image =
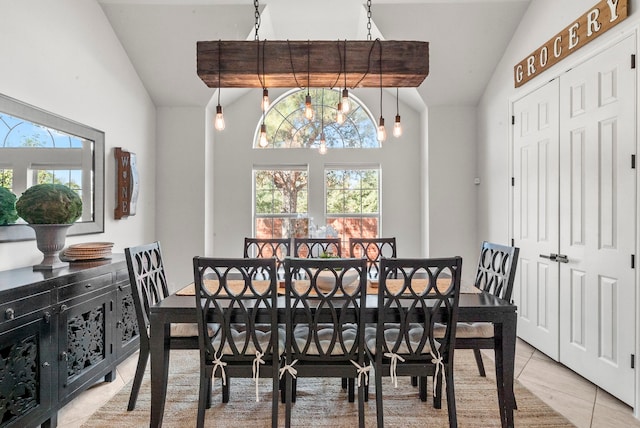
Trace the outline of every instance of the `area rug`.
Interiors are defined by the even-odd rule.
[[[357,403],[348,403],[345,391],[340,388],[340,379],[301,379],[298,383],[298,398],[293,408],[292,427],[353,427],[358,425]],[[455,387],[458,423],[460,427],[500,427],[495,379],[479,377],[471,351],[461,350],[456,352],[455,375]],[[260,379],[260,402],[255,402],[255,389],[252,379],[232,379],[230,403],[221,404],[220,378],[215,380],[212,398],[212,407],[206,411],[205,426],[218,427],[250,427],[255,428],[271,426],[271,398],[270,379]],[[163,427],[195,427],[199,379],[198,354],[194,351],[171,351],[171,357],[168,389],[163,422]],[[389,379],[385,378],[383,382],[385,427],[449,427],[445,398],[441,409],[433,409],[431,391],[427,402],[419,401],[417,388],[411,386],[408,378],[398,378],[398,388],[394,388]],[[149,425],[150,405],[150,382],[147,368],[135,411],[126,411],[131,386],[131,382],[100,409],[84,424],[83,428],[112,427],[143,427]],[[517,382],[515,391],[518,408],[515,412],[515,427],[572,427],[573,425]],[[370,400],[365,405],[366,427],[374,427],[376,423],[375,394],[371,378]],[[280,404],[279,426],[284,426],[284,405]],[[485,358],[488,372],[492,366],[491,361]]]

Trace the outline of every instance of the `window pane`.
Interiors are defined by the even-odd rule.
[[[308,192],[307,188],[308,174],[305,169],[266,169],[254,171],[254,178],[255,196],[254,200],[255,224],[255,236],[259,238],[277,238],[289,236],[300,227],[296,219],[302,215],[306,216],[308,207],[307,196]]]
[[[13,170],[11,169],[6,169],[0,168],[0,187],[4,187],[9,190],[12,191],[13,187]]]
[[[343,241],[343,256],[348,256],[348,240],[352,237],[378,237],[379,217],[379,169],[368,169],[355,169],[343,170],[329,169],[325,170],[326,205],[325,210],[327,216],[326,225],[334,228]]]
[[[265,114],[264,121],[267,130],[268,148],[315,148],[319,146],[320,136],[324,128],[326,144],[328,148],[379,148],[380,145],[376,137],[377,124],[372,116],[355,97],[351,97],[352,108],[341,125],[336,122],[337,112],[337,105],[341,97],[341,92],[337,90],[315,88],[309,90],[314,111],[314,117],[310,120],[305,117],[304,113],[307,90],[294,90],[275,102]],[[254,148],[264,149],[258,145],[258,135],[254,143]]]

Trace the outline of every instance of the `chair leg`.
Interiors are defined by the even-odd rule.
[[[227,403],[229,402],[230,388],[230,383],[231,379],[227,376],[226,382],[222,387],[222,403]]]
[[[365,388],[364,384],[361,384],[358,389],[358,412],[359,424],[359,428],[364,428],[365,424],[365,415],[364,406]]]
[[[447,402],[448,410],[449,426],[452,428],[457,428],[457,418],[454,385],[454,380],[453,375],[452,368],[448,368],[446,378],[446,386]]]
[[[343,390],[346,390],[347,388],[347,378],[342,378],[341,381],[341,386]]]
[[[383,405],[382,382],[382,375],[381,370],[376,367],[375,374],[375,387],[376,407],[377,423],[377,427],[384,427],[384,410]]]
[[[206,409],[212,408],[211,407],[212,385],[212,379],[211,377],[207,377],[207,391],[208,391],[206,403]]]
[[[478,369],[480,377],[486,377],[485,369],[484,366],[481,353],[479,348],[474,348],[473,350]]]
[[[143,347],[141,346],[135,374],[130,396],[127,410],[131,411],[135,409],[137,398],[141,385],[143,377],[149,357],[149,351],[148,347]]]
[[[418,378],[419,377],[413,376],[411,378],[411,385],[414,387],[418,386]]]
[[[297,378],[293,378],[295,379],[292,379],[292,403],[294,403],[296,402],[297,392]]]
[[[348,381],[348,402],[352,404],[355,400],[355,379],[353,378],[349,378]]]
[[[419,393],[419,397],[422,402],[426,402],[427,398],[427,377],[425,376],[420,376],[418,379]]]
[[[213,371],[213,367],[208,366],[203,368],[201,366],[200,382],[199,395],[197,417],[197,428],[204,428],[205,411],[208,392],[207,389],[210,384]]]
[[[434,408],[437,409],[441,409],[442,399],[442,374],[441,372],[437,375],[439,376],[434,376],[433,381],[435,385],[435,390],[433,399],[434,403]]]

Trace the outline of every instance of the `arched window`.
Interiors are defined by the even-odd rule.
[[[350,96],[351,108],[342,124],[336,123],[337,108],[341,95],[338,90],[315,88],[309,90],[314,111],[314,117],[310,120],[305,117],[305,99],[308,92],[304,89],[296,89],[281,96],[269,109],[265,114],[264,121],[266,127],[268,144],[265,148],[315,148],[319,146],[320,136],[323,129],[323,116],[325,140],[328,149],[351,148],[379,148],[380,144],[376,137],[376,126],[375,119],[365,106],[356,97]],[[254,139],[254,148],[263,148],[258,145],[260,123]]]

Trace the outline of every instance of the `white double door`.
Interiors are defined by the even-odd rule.
[[[635,347],[635,273],[632,261],[636,246],[636,170],[631,167],[636,145],[635,70],[631,69],[631,54],[635,52],[635,39],[627,38],[514,103],[513,152],[513,221],[515,245],[521,248],[514,294],[519,313],[518,335],[541,351],[564,364],[630,405],[634,403],[634,373],[630,363]]]

